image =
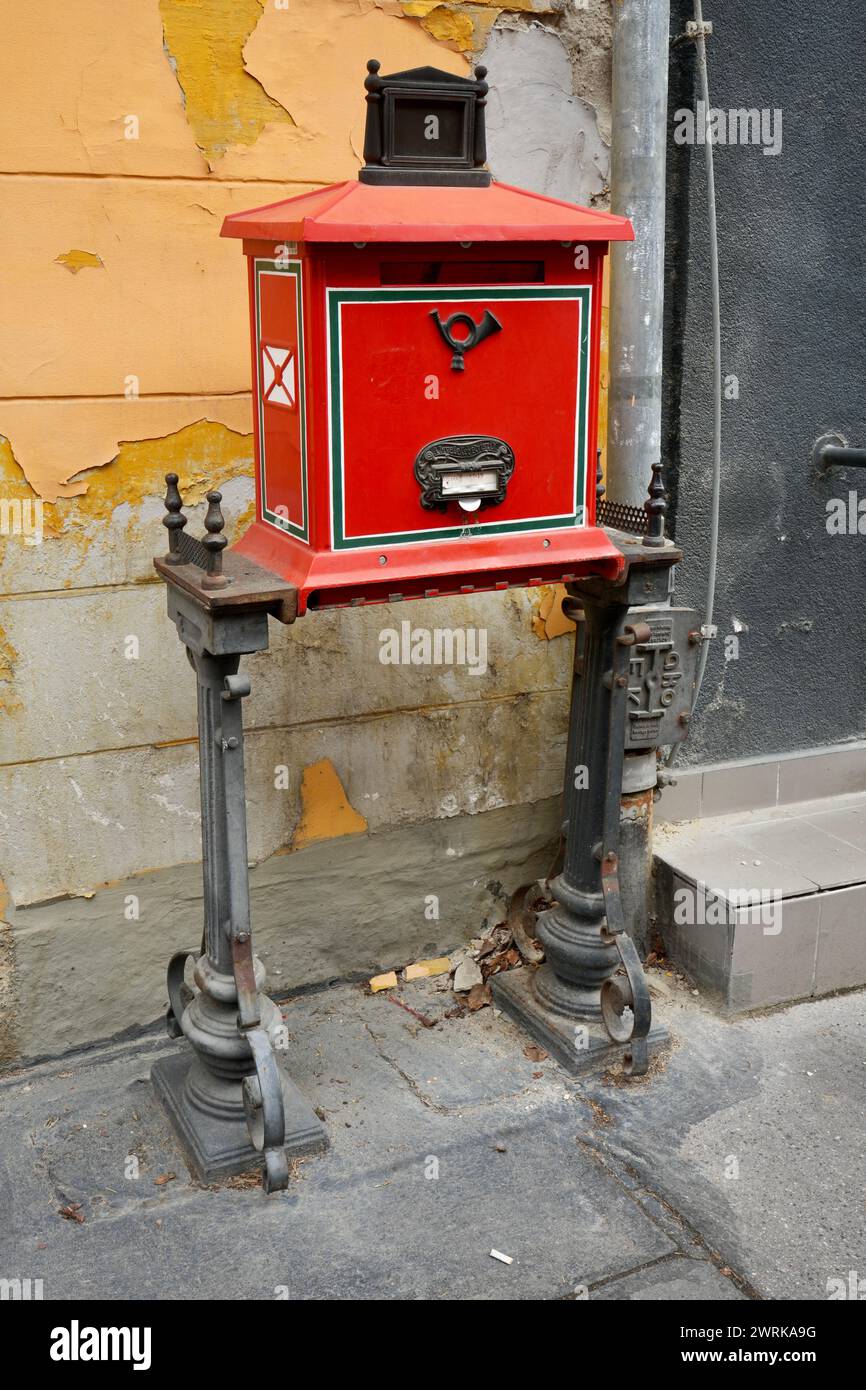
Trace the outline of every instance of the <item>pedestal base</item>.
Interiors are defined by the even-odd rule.
[[[157,1096],[168,1114],[191,1171],[202,1182],[209,1183],[263,1166],[264,1158],[250,1143],[243,1107],[239,1102],[237,1115],[209,1115],[192,1105],[186,1089],[187,1074],[196,1057],[190,1049],[158,1061],[151,1070],[151,1079]],[[328,1138],[322,1122],[287,1074],[278,1055],[283,1087],[286,1132],[284,1148],[288,1159],[324,1151],[328,1146]]]
[[[600,1020],[569,1018],[560,1013],[552,1013],[539,999],[534,988],[535,969],[524,967],[491,977],[490,981],[495,1004],[522,1028],[567,1070],[575,1075],[590,1071],[601,1070],[619,1061],[629,1045],[613,1042]],[[669,1030],[655,1022],[651,1027],[647,1040],[650,1057],[670,1040]]]

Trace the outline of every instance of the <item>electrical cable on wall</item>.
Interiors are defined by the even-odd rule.
[[[705,629],[712,629],[717,571],[721,471],[721,424],[722,400],[721,332],[718,243],[714,172],[713,143],[706,137],[704,143],[707,180],[707,207],[709,230],[710,280],[712,308],[714,389],[713,394],[713,463],[710,536],[705,614]],[[705,114],[710,112],[706,42],[701,0],[694,0],[694,18],[700,88]],[[697,705],[709,655],[709,639],[705,639],[702,645],[695,686],[693,710]],[[672,765],[680,745],[676,744],[669,752],[665,765]]]

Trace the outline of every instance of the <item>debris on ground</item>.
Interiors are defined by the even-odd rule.
[[[594,1122],[598,1127],[607,1127],[613,1123],[613,1117],[594,1099],[588,1097],[587,1102],[593,1114]]]
[[[59,1213],[64,1219],[74,1221],[79,1224],[84,1224],[86,1219],[81,1207],[81,1203],[71,1203],[59,1209]]]
[[[376,993],[387,989],[396,988],[398,983],[396,974],[393,970],[374,977],[369,980],[369,986],[371,993]]]
[[[454,970],[452,986],[455,992],[460,993],[469,991],[475,986],[483,983],[483,978],[481,970],[474,956],[467,951],[455,953],[458,958],[454,966]],[[454,963],[454,956],[451,961]]]
[[[548,900],[544,899],[538,883],[532,883],[515,890],[509,902],[506,923],[507,928],[516,948],[527,963],[539,965],[545,958],[544,951],[535,936],[535,927],[538,914],[547,907],[552,905]]]
[[[484,933],[453,952],[450,957],[451,987],[457,995],[468,995],[467,1005],[473,1012],[492,1001],[492,995],[486,984],[492,976],[519,967],[524,963],[537,964],[544,960],[544,951],[533,935],[537,913],[548,905],[537,882],[518,889],[510,898],[506,920],[485,929]]]
[[[160,1175],[153,1180],[154,1185],[161,1186],[165,1185],[172,1181],[176,1180],[177,1175],[174,1171]]]
[[[490,1257],[495,1259],[507,1265],[511,1265],[513,1262],[513,1257],[507,1255],[494,1249],[490,1250]]]
[[[535,1062],[540,1062],[546,1060],[549,1055],[547,1051],[539,1045],[535,1043],[531,1043],[524,1047],[523,1052],[524,1056],[529,1060]]]
[[[421,1023],[425,1028],[434,1028],[437,1024],[438,1020],[432,1019],[416,1010],[394,995],[387,995],[388,1001],[411,1015]]]
[[[488,982],[494,975],[523,966],[524,962],[534,965],[544,961],[544,952],[534,935],[537,914],[551,904],[544,898],[541,883],[535,882],[517,890],[509,900],[506,920],[486,927],[482,933],[446,956],[422,959],[408,964],[401,970],[392,970],[370,978],[367,987],[370,994],[399,989],[404,984],[430,979],[436,991],[453,990],[460,1006],[444,1011],[445,1019],[463,1017],[467,1011],[473,1013],[492,1004],[492,991]],[[418,1013],[394,995],[389,999],[414,1016],[424,1027],[431,1028],[439,1021]]]
[[[245,1191],[255,1190],[262,1187],[262,1175],[260,1171],[254,1170],[243,1173],[231,1175],[220,1185],[227,1189]],[[218,1185],[214,1185],[215,1190],[218,1190]]]
[[[444,1012],[444,1019],[458,1018],[490,1006],[493,998],[489,982],[496,974],[522,967],[523,963],[537,964],[545,959],[543,950],[533,935],[537,913],[549,905],[538,882],[521,887],[510,898],[506,920],[486,927],[482,933],[446,956],[422,959],[405,966],[401,971],[393,970],[370,978],[367,986],[371,994],[398,989],[404,984],[431,978],[435,991],[453,990],[459,1005]],[[397,1004],[415,1017],[426,1028],[434,1027],[437,1021],[417,1012],[395,996],[389,996],[390,1002]]]
[[[469,992],[465,1000],[466,1006],[469,1011],[474,1012],[492,1003],[492,991],[489,985],[485,983],[476,983]]]
[[[406,967],[403,973],[404,980],[408,982],[417,979],[439,976],[450,972],[450,958],[446,956],[418,961]]]

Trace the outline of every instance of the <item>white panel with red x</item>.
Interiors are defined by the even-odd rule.
[[[263,398],[266,403],[291,408],[295,407],[297,395],[295,353],[293,349],[262,344],[262,378]]]

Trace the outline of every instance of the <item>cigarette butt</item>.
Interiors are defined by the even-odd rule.
[[[450,971],[450,961],[448,957],[429,959],[418,961],[406,967],[404,977],[406,981],[437,976]]]
[[[494,1249],[492,1249],[489,1256],[507,1265],[511,1265],[513,1262],[513,1258]]]
[[[370,979],[369,984],[372,993],[396,987],[398,983],[396,973],[391,971]]]

